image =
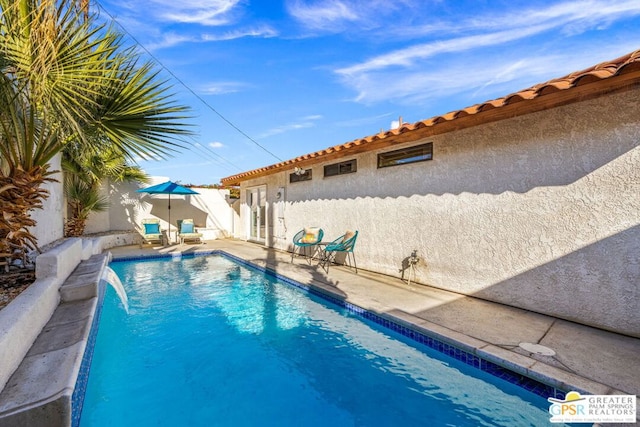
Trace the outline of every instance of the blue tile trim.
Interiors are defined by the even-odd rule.
[[[568,391],[562,390],[523,375],[449,344],[406,326],[398,323],[313,287],[296,281],[280,274],[275,270],[257,265],[248,261],[220,250],[214,250],[200,253],[181,255],[186,258],[203,255],[220,255],[254,270],[271,275],[280,281],[326,300],[344,309],[353,314],[389,329],[408,338],[473,367],[481,370],[527,390],[544,398],[553,397],[563,400]],[[114,258],[111,262],[167,258],[172,258],[172,255],[154,255],[148,256],[126,257]]]
[[[101,280],[98,283],[98,299],[88,338],[80,368],[72,396],[72,416],[71,423],[72,427],[78,427],[80,422],[81,414],[87,386],[98,331],[106,289],[106,283]]]
[[[219,250],[208,250],[203,252],[183,254],[182,253],[172,254],[157,254],[134,256],[114,256],[111,263],[118,262],[146,260],[158,259],[171,258],[192,258],[198,256],[218,255],[224,253]]]

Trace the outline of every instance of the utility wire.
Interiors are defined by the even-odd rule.
[[[131,34],[98,0],[94,0],[97,5],[108,15],[110,19],[114,22],[141,48],[157,63],[177,81],[210,110],[218,116],[230,126],[254,144],[279,161],[284,161],[279,157],[260,144],[219,112],[209,104],[199,95],[193,90],[181,79],[167,67]]]
[[[223,162],[229,165],[234,167],[235,169],[242,170],[242,169],[227,159],[220,155],[210,148],[194,140],[193,143],[194,148],[198,150],[206,157],[214,161],[233,173]]]

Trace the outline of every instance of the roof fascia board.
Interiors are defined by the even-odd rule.
[[[222,179],[224,185],[240,185],[241,182],[269,175],[297,167],[302,168],[358,154],[386,148],[405,143],[414,142],[437,135],[448,133],[551,109],[596,98],[608,94],[629,90],[640,86],[640,69],[636,69],[604,79],[579,84],[573,87],[542,94],[532,99],[522,99],[502,106],[484,109],[473,114],[460,115],[447,119],[436,118],[417,123],[431,122],[430,125],[419,126],[413,130],[402,127],[392,132],[382,133],[302,156],[276,164]]]

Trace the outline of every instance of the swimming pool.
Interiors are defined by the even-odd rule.
[[[480,425],[536,426],[549,424],[548,404],[544,398],[433,350],[392,331],[367,321],[343,308],[281,282],[271,275],[245,267],[223,256],[213,255],[170,260],[164,259],[112,263],[111,267],[118,273],[129,295],[129,315],[125,312],[113,290],[107,290],[80,422],[81,426],[210,425],[346,426],[439,425],[475,426]]]

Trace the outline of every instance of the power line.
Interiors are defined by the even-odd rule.
[[[254,144],[279,161],[282,162],[283,160],[263,146],[243,131],[209,104],[199,95],[193,90],[181,79],[167,67],[143,45],[136,38],[97,0],[95,0],[96,4],[108,15],[110,19],[114,22],[141,48],[157,63],[177,81],[210,110],[218,116],[230,126]]]
[[[193,146],[197,149],[206,157],[217,162],[222,166],[229,170],[224,164],[220,163],[220,161],[226,162],[227,164],[232,166],[239,171],[243,169],[236,165],[207,146],[194,141]]]

